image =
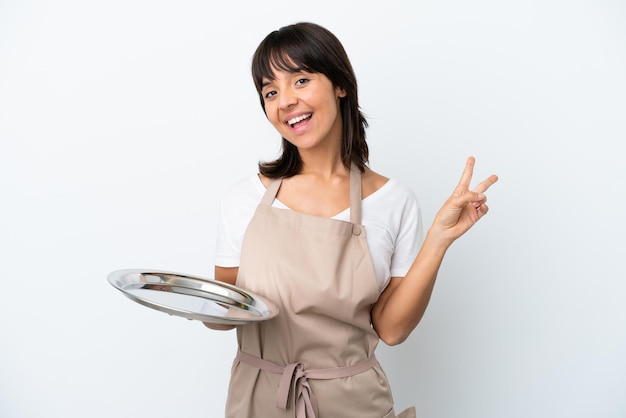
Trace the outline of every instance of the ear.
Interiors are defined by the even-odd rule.
[[[337,86],[336,88],[335,86],[335,90],[337,98],[342,98],[346,97],[347,93],[346,92],[343,88]]]

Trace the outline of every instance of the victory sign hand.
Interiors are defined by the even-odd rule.
[[[496,175],[492,175],[478,184],[473,190],[469,189],[472,178],[475,161],[475,157],[468,157],[466,164],[460,180],[453,193],[446,201],[436,215],[429,233],[435,236],[431,236],[445,245],[449,245],[466,232],[480,219],[487,213],[489,209],[486,203],[487,198],[484,192],[499,179]]]

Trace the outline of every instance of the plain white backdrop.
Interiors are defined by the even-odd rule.
[[[467,155],[477,156],[477,180],[495,172],[501,179],[489,192],[490,213],[448,252],[427,315],[408,341],[397,347],[380,346],[378,355],[390,377],[398,409],[416,404],[419,418],[626,417],[626,297],[623,145],[626,135],[626,4],[620,0],[440,1],[350,1],[282,2],[1,0],[0,11],[0,416],[8,418],[171,418],[214,418],[222,417],[230,366],[236,349],[234,332],[211,332],[197,322],[172,317],[131,302],[106,282],[107,273],[122,268],[164,269],[212,277],[217,197],[234,181],[255,172],[257,160],[276,157],[280,141],[264,117],[249,74],[250,56],[267,32],[304,19],[325,25],[343,41],[357,73],[362,107],[372,125],[368,131],[372,169],[407,183],[419,195],[426,225],[457,182]]]

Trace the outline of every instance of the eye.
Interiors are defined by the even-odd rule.
[[[273,91],[268,91],[264,93],[264,99],[271,99],[276,93],[276,91],[275,91],[271,90]]]
[[[301,86],[309,82],[310,80],[306,78],[301,78],[296,81],[296,86]]]

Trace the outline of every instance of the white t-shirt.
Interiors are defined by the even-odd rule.
[[[423,229],[421,219],[421,212],[415,195],[411,189],[394,179],[389,179],[382,187],[362,200],[362,222],[366,230],[366,237],[380,292],[384,290],[391,277],[404,277],[414,260],[423,240]],[[238,267],[244,234],[251,219],[266,190],[257,174],[238,180],[221,198],[219,208],[215,265],[222,267]],[[350,221],[350,210],[347,209],[332,218],[345,221]],[[290,209],[276,198],[271,206],[278,208]]]

